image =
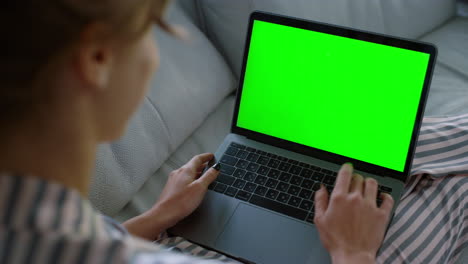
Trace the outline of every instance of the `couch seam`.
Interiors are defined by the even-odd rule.
[[[455,74],[463,79],[468,81],[468,76],[466,75],[461,71],[449,65],[444,62],[443,62],[439,59],[437,63],[439,66],[451,71]]]
[[[145,99],[148,100],[148,101],[154,110],[154,111],[158,117],[162,122],[164,131],[169,140],[169,150],[172,151],[173,151],[173,145],[171,141],[169,130],[164,119],[160,114],[158,109],[152,100],[147,96],[145,96]]]

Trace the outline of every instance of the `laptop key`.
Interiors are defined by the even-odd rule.
[[[301,187],[306,188],[304,189],[309,189],[313,186],[314,182],[310,180],[306,179],[304,179],[301,185]]]
[[[252,153],[251,153],[247,156],[247,160],[251,162],[256,162],[259,157],[259,155]]]
[[[321,182],[323,179],[325,175],[322,173],[318,172],[314,172],[313,176],[312,177],[313,180],[316,181]]]
[[[241,169],[236,169],[236,170],[233,175],[235,177],[239,178],[243,178],[244,174],[245,176],[246,171]]]
[[[312,188],[313,191],[318,191],[320,189],[321,185],[319,182],[315,182]]]
[[[237,157],[241,159],[246,159],[247,155],[248,157],[248,152],[244,150],[239,150],[236,155],[236,157]]]
[[[229,147],[228,147],[225,153],[228,155],[233,156],[235,156],[237,153],[239,149],[231,146]]]
[[[310,178],[312,175],[312,171],[308,169],[303,169],[300,174],[300,176],[304,177],[305,178]]]
[[[289,182],[290,178],[291,178],[291,174],[283,172],[282,172],[278,179],[283,182],[287,182],[285,183]]]
[[[227,155],[223,155],[221,159],[220,158],[220,163],[229,165],[234,166],[238,161],[238,159],[234,157]]]
[[[266,194],[266,197],[270,199],[275,200],[279,193],[280,192],[272,189],[269,189]]]
[[[255,180],[254,182],[260,185],[264,185],[267,179],[266,177],[258,175]]]
[[[305,220],[308,222],[313,224],[314,222],[314,218],[315,216],[313,212],[311,212],[311,214],[310,212]]]
[[[328,176],[326,176],[323,181],[323,183],[327,184],[328,185],[333,185],[335,182],[336,178],[330,175]]]
[[[265,156],[260,156],[257,161],[257,163],[259,163],[261,165],[267,165],[269,160],[269,158]]]
[[[252,172],[247,172],[243,178],[245,180],[249,182],[253,182],[255,180],[256,176],[256,174]]]
[[[236,194],[238,190],[239,189],[237,189],[233,187],[228,187],[228,188],[225,192],[224,194],[229,196],[234,197]]]
[[[221,193],[224,193],[226,191],[227,187],[227,185],[221,183],[217,183],[215,187],[214,186],[214,191]]]
[[[236,165],[236,167],[242,169],[246,169],[249,163],[248,161],[244,160],[239,160]]]
[[[281,162],[279,166],[278,167],[279,170],[282,171],[287,172],[291,166],[291,164],[285,162]]]
[[[249,171],[254,172],[256,172],[258,169],[260,165],[255,163],[251,163],[253,162],[249,163],[246,169]]]
[[[264,166],[260,166],[260,167],[257,171],[258,174],[263,175],[267,175],[270,169],[269,168]]]
[[[281,161],[286,162],[288,161],[288,159],[282,156],[277,156],[277,159]]]
[[[276,169],[276,167],[277,169],[280,163],[280,161],[275,159],[270,159],[270,161],[268,163],[268,167]]]
[[[298,207],[301,201],[301,199],[299,197],[295,196],[291,196],[288,202],[288,204],[294,206],[294,207]]]
[[[299,184],[300,186],[302,182],[302,178],[298,176],[293,176],[290,181],[291,184],[299,186]]]
[[[304,210],[309,211],[312,207],[313,203],[310,201],[306,200],[302,200],[302,201],[299,206],[299,208],[303,209]]]
[[[256,190],[257,185],[253,183],[249,182],[248,182],[243,189],[244,190],[251,193],[254,192],[255,188]]]
[[[270,178],[271,179],[268,179],[265,185],[266,187],[274,189],[278,183],[278,181]]]
[[[209,190],[213,190],[215,187],[217,183],[216,182],[212,182],[208,187]]]
[[[299,175],[302,169],[301,168],[301,167],[294,165],[293,164],[289,170],[289,174],[290,173],[294,175]]]
[[[245,149],[245,146],[234,142],[233,142],[229,145],[240,149]]]
[[[244,201],[248,201],[250,199],[251,195],[252,194],[245,191],[239,190],[237,193],[237,195],[235,197],[239,199]]]
[[[320,172],[321,168],[320,168],[316,166],[310,165],[310,168],[314,171]]]
[[[221,167],[221,168],[220,172],[227,175],[232,175],[235,170],[235,167],[229,166],[231,165],[223,164]]]
[[[283,203],[287,203],[290,197],[290,195],[282,192],[280,192],[276,200]]]
[[[280,174],[280,172],[279,171],[274,169],[270,169],[269,174],[268,172],[268,177],[272,178],[273,179],[277,179]]]
[[[290,159],[289,158],[288,163],[290,163],[294,165],[298,165],[300,163],[296,160]]]
[[[217,178],[216,181],[227,185],[229,186],[233,184],[232,183],[237,179],[231,176],[226,175],[222,173],[220,173]]]
[[[257,150],[256,152],[261,155],[266,155],[267,153],[266,152],[261,150]]]
[[[300,197],[304,199],[313,199],[313,197],[311,197],[312,191],[304,189],[302,189],[299,194],[299,198]]]
[[[250,152],[254,152],[255,154],[256,150],[257,149],[250,147],[246,147],[246,150]]]
[[[299,195],[300,189],[300,187],[296,186],[290,186],[288,190],[288,193],[295,196]]]
[[[257,187],[254,192],[256,194],[260,196],[264,196],[268,190],[269,189],[263,186],[257,186]]]
[[[255,195],[254,194],[249,202],[253,204],[282,214],[301,220],[305,220],[306,216],[307,216],[307,212],[303,210],[286,205],[277,202],[272,200],[266,199],[266,198]]]
[[[283,182],[279,182],[277,187],[275,188],[278,190],[282,192],[286,192],[288,189],[289,188],[289,184]]]
[[[389,193],[389,195],[392,191],[392,188],[384,186],[380,186],[380,188],[379,189],[383,192]]]
[[[246,182],[244,180],[238,179],[234,182],[233,187],[240,189],[241,189],[245,186]]]

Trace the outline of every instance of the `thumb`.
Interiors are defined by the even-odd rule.
[[[219,174],[220,168],[221,168],[221,164],[219,162],[215,164],[209,169],[199,178],[195,181],[197,181],[201,183],[207,188],[212,182],[216,180],[216,179]]]
[[[324,214],[328,207],[328,199],[329,199],[327,190],[326,189],[322,184],[321,187],[316,193],[315,196],[315,213],[316,217]]]

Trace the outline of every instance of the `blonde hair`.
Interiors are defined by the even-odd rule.
[[[45,66],[54,58],[69,48],[77,39],[85,27],[91,23],[102,22],[110,27],[108,37],[122,37],[129,39],[142,35],[154,20],[164,26],[161,19],[162,14],[169,1],[161,0],[25,0],[4,0],[0,9],[0,33],[2,37],[0,44],[0,123],[11,122],[27,116],[30,108],[48,96],[46,91],[36,91],[31,85]],[[137,23],[134,21],[141,21],[143,15],[144,23]]]

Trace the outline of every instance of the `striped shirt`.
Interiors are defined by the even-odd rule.
[[[0,263],[157,263],[161,264],[178,263],[217,263],[230,260],[225,257],[191,243],[180,237],[170,237],[160,240],[158,244],[147,242],[132,236],[119,224],[95,211],[87,200],[81,198],[76,191],[68,189],[61,185],[25,175],[0,174]],[[424,119],[418,143],[411,176],[408,181],[405,192],[377,257],[377,263],[454,263],[468,244],[468,213],[467,209],[468,177],[468,115],[454,117],[432,118]],[[188,256],[189,254],[205,258],[203,259]],[[177,254],[173,251],[177,251],[188,254]]]
[[[128,263],[157,263],[161,264],[178,263],[219,263],[220,261],[209,261],[171,252],[168,248],[133,237],[119,224],[110,218],[103,216],[94,210],[89,202],[81,198],[78,192],[70,190],[59,184],[44,181],[38,178],[21,175],[0,174],[0,263],[4,264],[15,263]],[[206,258],[221,257],[217,254],[212,254],[204,257]]]

